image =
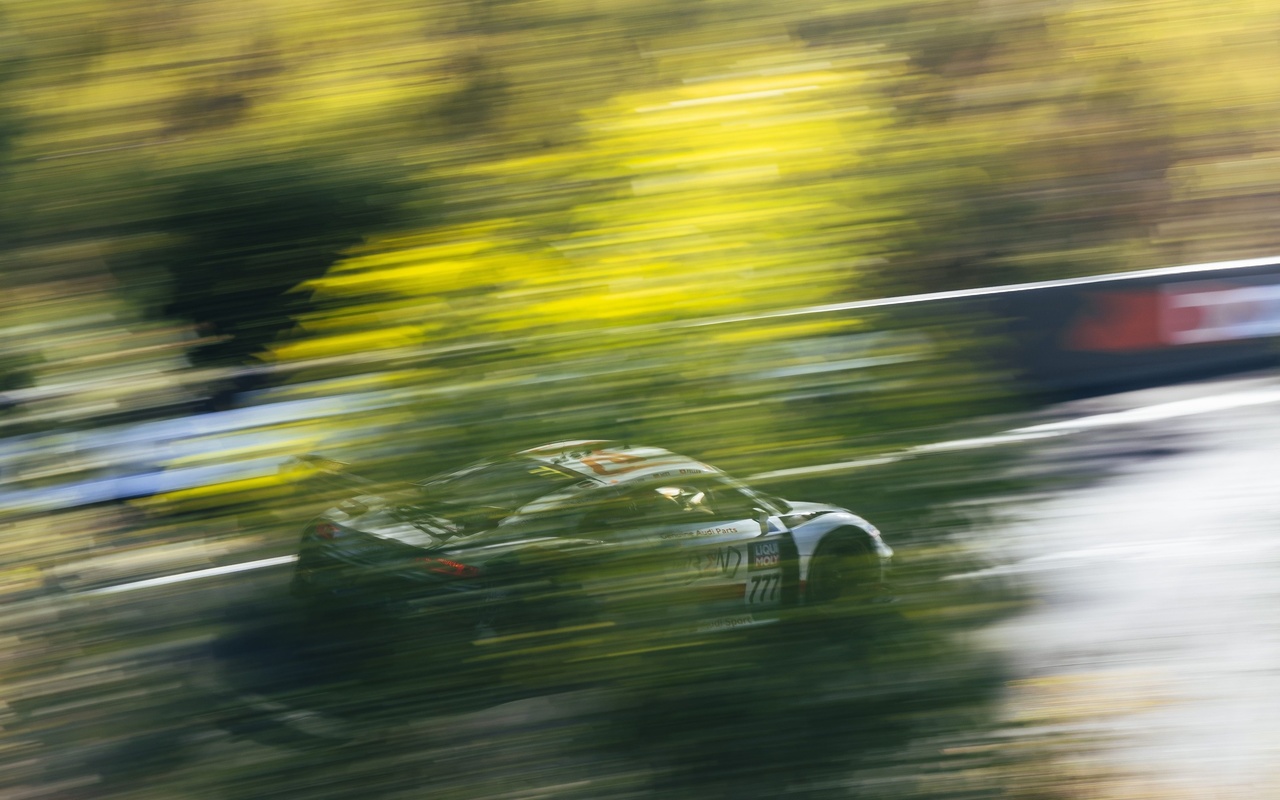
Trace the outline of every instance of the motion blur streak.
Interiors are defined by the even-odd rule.
[[[1097,532],[1147,528],[1143,497],[1187,499],[1180,517],[1265,529],[1261,483],[1275,404],[1272,378],[1166,391],[1168,382],[1276,365],[1280,237],[1273,206],[1280,179],[1280,20],[1268,2],[911,0],[367,0],[0,0],[0,755],[0,796],[130,800],[399,797],[874,797],[916,799],[1178,796],[1093,758],[1110,740],[1079,733],[1086,703],[1053,682],[1090,653],[1087,643],[1025,637],[1003,650],[985,647],[980,632],[1036,609],[1054,575],[1000,569],[1028,559],[1008,521],[1032,517],[1050,493],[1110,506],[1059,550],[1117,554]],[[519,553],[521,574],[550,600],[507,640],[492,625],[512,599],[482,573],[467,576],[473,626],[450,627],[428,602],[301,605],[290,582],[301,536],[326,508],[387,515],[374,529],[421,541],[457,533],[411,509],[425,478],[550,441],[646,442],[752,479],[767,518],[743,510],[741,535],[764,523],[779,549],[745,548],[753,584],[788,622],[762,626],[747,606],[685,631],[658,599],[690,565],[617,560],[606,587],[551,579],[550,546]],[[798,604],[801,559],[817,561],[830,587],[857,573],[855,550],[787,551],[786,535],[821,518],[820,500],[874,522],[897,555],[874,603]],[[1188,481],[1126,495],[1125,468],[1253,457],[1230,488]],[[1159,595],[1178,576],[1158,570],[1131,583]],[[1188,573],[1180,585],[1235,587],[1228,575]],[[1253,437],[1222,432],[1239,418],[1253,420]],[[1043,677],[1034,692],[1011,691],[1010,679]],[[1145,387],[1149,394],[1116,400],[1097,394]],[[554,531],[563,557],[580,531]],[[734,572],[736,561],[716,556],[704,568]],[[1080,587],[1114,572],[1071,574]]]
[[[1011,432],[1017,434],[1045,434],[1161,420],[1190,415],[1208,413],[1271,403],[1280,402],[1280,387],[1254,389],[1215,396],[1194,398],[1081,418],[1018,428]]]

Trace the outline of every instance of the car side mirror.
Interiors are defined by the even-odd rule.
[[[768,521],[771,513],[765,509],[756,507],[758,508],[753,509],[755,513],[756,519],[760,527],[760,535],[766,535],[769,531],[769,525]]]

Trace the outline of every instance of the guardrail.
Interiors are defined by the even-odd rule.
[[[1050,394],[1088,395],[1280,365],[1280,257],[1138,272],[1092,280],[1054,282],[1017,293],[995,293],[979,301],[984,310],[1006,322],[1010,346],[1007,357],[1027,389]]]
[[[912,320],[952,316],[996,321],[1008,343],[1001,357],[1026,390],[1043,394],[1082,396],[1280,364],[1280,256],[1264,258],[1218,262],[820,305],[760,314],[686,322],[684,327],[702,327],[808,315],[883,309],[902,316],[908,326]]]
[[[905,325],[948,317],[995,322],[1007,343],[999,358],[1014,372],[1025,390],[1041,394],[1083,396],[1280,365],[1280,258],[1229,261],[817,306],[764,315],[774,317],[887,308]]]

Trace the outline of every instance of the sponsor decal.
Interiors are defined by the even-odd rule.
[[[698,632],[703,632],[728,629],[753,625],[757,622],[751,614],[743,614],[732,616],[715,618],[702,623],[697,628]]]
[[[660,478],[681,475],[697,475],[702,474],[704,470],[689,468],[681,468],[679,469],[674,469],[653,473],[648,476],[650,478]]]
[[[660,536],[663,539],[677,539],[707,537],[742,533],[735,527],[721,527],[717,526],[698,530],[667,533]]]
[[[598,450],[580,458],[580,463],[589,468],[598,475],[609,475],[628,471],[639,467],[642,460],[639,456],[611,451]]]
[[[1280,284],[1244,284],[1226,281],[1207,281],[1168,285],[1163,288],[1162,336],[1168,344],[1177,345],[1224,341],[1280,335]]]
[[[781,561],[779,542],[775,541],[753,542],[749,544],[748,557],[748,571],[766,568],[776,568]]]
[[[1160,337],[1159,316],[1159,295],[1153,290],[1094,292],[1085,295],[1086,306],[1064,335],[1064,344],[1067,350],[1093,352],[1122,352],[1160,348],[1164,343]]]
[[[1092,292],[1085,295],[1085,308],[1064,334],[1063,345],[1070,350],[1092,352],[1133,352],[1183,345],[1229,341],[1280,335],[1280,283],[1248,283],[1237,281],[1216,280],[1174,283],[1142,290]]]
[[[741,568],[744,558],[740,549],[733,547],[723,547],[702,553],[691,555],[686,563],[689,569],[697,572],[699,577],[718,575],[730,579],[734,578]]]
[[[629,471],[640,468],[645,460],[642,456],[605,449],[584,450],[569,451],[553,456],[549,459],[553,464],[569,467],[579,466],[588,468],[597,475],[606,476]]]

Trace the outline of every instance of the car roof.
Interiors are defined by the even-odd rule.
[[[571,440],[545,444],[516,453],[515,457],[539,462],[590,480],[600,485],[615,485],[671,476],[692,475],[721,475],[719,470],[690,458],[661,448],[629,444],[605,440]]]

